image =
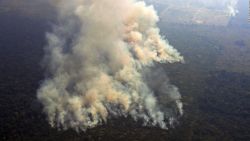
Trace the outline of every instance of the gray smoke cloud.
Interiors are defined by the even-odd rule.
[[[183,62],[183,57],[159,34],[160,31],[156,24],[159,20],[157,14],[152,6],[147,6],[143,1],[131,0],[59,0],[51,2],[58,11],[58,18],[60,22],[56,25],[54,25],[53,32],[47,33],[48,44],[46,47],[46,54],[44,60],[45,66],[48,71],[48,76],[43,82],[37,92],[37,96],[43,105],[51,126],[63,129],[73,128],[77,131],[95,127],[106,122],[109,117],[130,116],[136,120],[143,120],[145,126],[158,126],[165,129],[173,121],[178,114],[183,115],[181,96],[176,87],[170,84],[164,72],[156,67],[155,63],[168,63]]]

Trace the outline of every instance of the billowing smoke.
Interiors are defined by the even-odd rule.
[[[58,12],[58,23],[53,27],[53,31],[47,34],[48,45],[46,47],[46,53],[44,61],[48,74],[38,91],[38,98],[42,103],[44,107],[44,112],[48,115],[48,120],[52,127],[56,127],[62,129],[72,128],[78,131],[88,129],[104,123],[111,117],[129,116],[137,120],[142,120],[145,125],[166,128],[176,116],[183,113],[182,108],[181,97],[176,87],[170,84],[164,72],[157,68],[155,64],[166,63],[182,62],[183,58],[164,38],[160,36],[159,31],[156,25],[158,18],[157,14],[152,6],[148,6],[142,1],[128,0],[59,0],[53,2]]]

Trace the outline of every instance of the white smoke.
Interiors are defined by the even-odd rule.
[[[204,7],[218,10],[222,10],[228,13],[229,16],[235,16],[238,12],[237,5],[239,0],[199,0],[195,2],[190,3],[193,4],[197,4],[201,6],[205,6]]]
[[[230,0],[228,4],[227,5],[227,9],[230,16],[236,16],[237,12],[238,14],[239,12],[237,8],[238,0]]]
[[[159,101],[155,96],[157,87],[159,98],[162,94],[166,103],[175,105],[176,109],[179,114],[183,113],[182,108],[181,97],[176,87],[172,85],[166,80],[164,74],[157,73],[158,79],[162,74],[164,80],[159,81],[154,78],[148,80],[145,75],[152,76],[153,68],[148,73],[144,70],[151,67],[156,63],[171,63],[183,61],[183,57],[159,35],[159,30],[156,25],[158,18],[157,14],[152,6],[147,6],[143,1],[129,0],[60,0],[52,2],[57,9],[60,22],[54,26],[53,32],[47,34],[48,44],[46,48],[46,55],[44,61],[45,65],[48,70],[48,76],[41,86],[38,91],[38,98],[44,106],[44,110],[52,127],[65,129],[72,128],[78,131],[94,127],[107,121],[110,116],[131,116],[136,120],[138,119],[143,120],[145,125],[158,126],[162,128],[166,128],[168,118],[170,122],[175,118],[173,113],[169,112],[171,107],[158,106],[164,101]],[[158,82],[159,86],[151,86],[149,83]]]
[[[178,7],[182,9],[185,8],[195,7],[202,8],[206,8],[216,10],[220,10],[225,12],[230,16],[234,16],[239,12],[237,8],[237,3],[238,5],[239,0],[146,0],[147,2],[161,5],[165,5],[167,9],[168,6],[173,6]]]

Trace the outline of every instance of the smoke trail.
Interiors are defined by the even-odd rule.
[[[237,12],[238,14],[239,12],[237,8],[238,0],[230,0],[227,5],[227,10],[230,16],[236,16]]]
[[[234,16],[239,12],[237,8],[237,3],[238,5],[239,0],[173,0],[145,0],[150,3],[154,3],[162,5],[166,5],[166,7],[170,6],[171,5],[177,7],[179,7],[179,9],[187,8],[187,9],[191,7],[206,8],[214,10],[221,10],[225,12],[230,16]]]
[[[208,8],[217,9],[222,10],[228,13],[229,16],[235,16],[238,12],[237,5],[239,0],[199,0],[200,4]]]
[[[147,6],[143,1],[129,0],[60,0],[53,3],[57,9],[60,22],[55,26],[52,33],[47,33],[48,44],[46,48],[46,55],[44,61],[49,74],[47,78],[40,87],[38,91],[38,98],[44,106],[44,110],[52,127],[65,129],[72,128],[76,130],[85,130],[96,126],[106,122],[109,117],[114,116],[132,116],[135,120],[139,119],[143,120],[145,125],[158,126],[162,128],[167,128],[166,119],[174,118],[174,115],[169,112],[163,112],[154,94],[157,87],[150,87],[147,81],[156,82],[156,79],[148,80],[145,75],[152,76],[144,70],[153,66],[155,62],[162,63],[171,63],[183,61],[183,57],[159,35],[159,30],[156,25],[158,18],[157,14],[152,6]],[[163,90],[169,102],[174,102],[178,110],[182,115],[182,107],[179,94],[177,88],[169,84],[167,80],[159,82],[159,95]],[[152,68],[150,72],[154,71]]]

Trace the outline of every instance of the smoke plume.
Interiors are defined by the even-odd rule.
[[[129,0],[60,0],[52,2],[58,12],[58,23],[53,27],[53,31],[46,35],[48,43],[44,60],[45,66],[48,71],[47,77],[41,85],[38,91],[38,98],[44,106],[44,111],[47,115],[50,126],[62,129],[72,128],[78,131],[88,129],[104,123],[111,117],[125,116],[129,116],[137,120],[142,120],[146,126],[158,126],[162,128],[167,128],[167,125],[171,123],[177,114],[181,115],[183,113],[182,108],[181,97],[177,88],[169,83],[163,71],[157,69],[155,64],[181,62],[183,58],[164,38],[160,36],[157,26],[158,18],[157,14],[152,6],[147,6],[143,1]]]
[[[190,7],[207,8],[207,9],[216,10],[220,10],[225,12],[230,16],[234,16],[239,12],[237,6],[239,0],[145,0],[149,3],[152,3],[161,5],[165,5],[166,8],[172,6],[177,7],[180,9],[190,9]]]

